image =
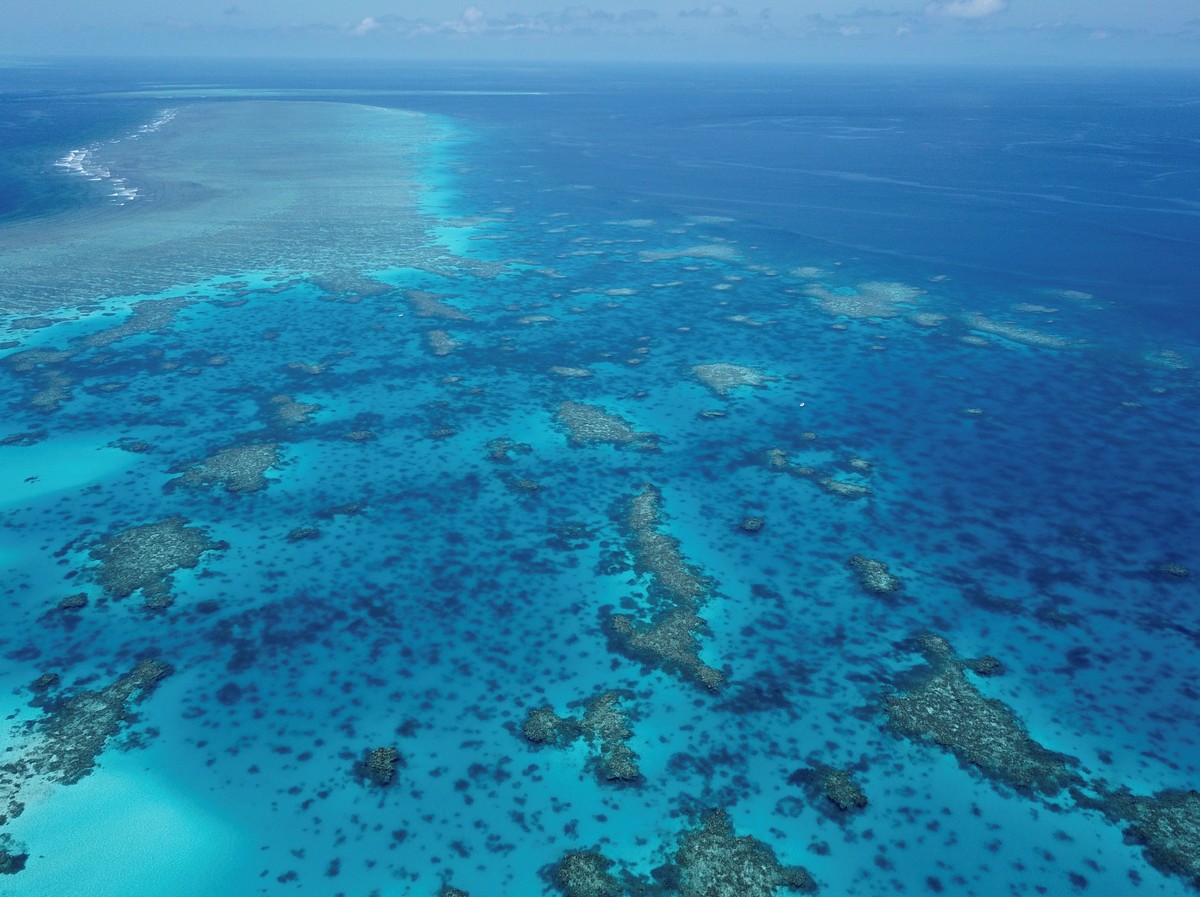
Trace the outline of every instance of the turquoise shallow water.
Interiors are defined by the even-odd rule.
[[[588,100],[605,133],[528,94],[577,96],[579,81],[495,76],[510,95],[412,114],[349,102],[172,100],[175,117],[135,142],[114,124],[111,168],[143,191],[125,206],[79,178],[77,208],[11,222],[0,290],[7,300],[0,377],[7,410],[0,449],[6,723],[3,828],[29,856],[0,894],[435,894],[445,882],[472,894],[557,894],[550,869],[567,851],[597,849],[642,880],[643,893],[740,893],[674,885],[664,869],[704,808],[725,808],[735,827],[811,873],[822,893],[1188,893],[1187,841],[1177,871],[1122,835],[1134,822],[1096,806],[1122,785],[1142,796],[1197,783],[1195,477],[1198,336],[1185,262],[1156,197],[1128,217],[1127,260],[1090,280],[1040,276],[1018,233],[953,261],[952,231],[981,245],[1013,216],[1042,214],[976,199],[958,225],[907,192],[875,194],[875,209],[910,221],[910,232],[812,214],[790,230],[761,208],[812,202],[777,170],[799,106],[834,108],[844,86],[780,88],[770,128],[760,100],[699,89],[682,111],[672,81]],[[998,657],[1000,675],[971,674],[955,722],[977,729],[992,697],[1043,747],[1070,757],[1071,787],[1035,793],[962,751],[968,737],[903,737],[886,697],[918,692],[916,635],[943,634],[961,658]],[[589,745],[539,746],[521,733],[528,712],[547,705],[563,716],[603,691],[619,691],[641,778],[610,782],[591,765]],[[711,690],[676,666],[620,648],[613,613],[643,622],[668,606],[697,609],[696,658],[726,679]],[[112,685],[147,657],[174,668],[149,694],[124,704],[77,783],[45,757],[108,720],[101,705],[71,698]],[[208,549],[182,566],[143,532],[135,562],[145,587],[121,598],[111,551],[131,528],[168,521],[205,530]],[[867,171],[909,182],[906,155],[936,129],[909,106],[844,112],[865,128],[880,114],[896,133]],[[795,774],[813,762],[849,770],[869,802],[845,813]],[[738,149],[745,168],[773,172],[742,183],[712,178],[733,150],[694,135],[737,126],[758,134]],[[813,170],[848,125],[827,123],[791,146],[791,170]],[[876,595],[856,579],[852,556],[881,560],[904,588]],[[356,764],[384,745],[403,756],[388,786],[373,785]],[[1072,174],[1075,192],[1107,190],[1108,149]],[[1147,183],[1179,163],[1166,143],[1142,159]],[[1006,189],[1013,195],[1044,190],[1037,173],[1014,163]],[[681,557],[706,583],[681,598],[670,586]],[[1045,226],[1089,243],[1090,211]],[[227,449],[244,450],[234,492],[217,470]],[[639,529],[629,515],[637,497],[657,502],[657,517]],[[1166,283],[1134,295],[1127,284],[1149,266]],[[1025,733],[997,730],[1013,770]],[[1086,268],[1076,244],[1060,243],[1064,271]],[[916,83],[912,96],[945,102],[950,87]],[[497,91],[492,80],[458,74],[462,90]],[[1029,129],[1031,98],[1003,108]],[[948,114],[939,139],[969,143]],[[151,88],[146,122],[163,109]],[[303,146],[294,170],[279,154]]]

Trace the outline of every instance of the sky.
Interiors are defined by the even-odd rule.
[[[556,5],[550,0],[479,0],[475,3],[429,0],[126,0],[116,4],[84,0],[0,0],[0,57],[54,55],[166,55],[550,61],[554,60],[766,62],[1081,63],[1200,65],[1200,0],[726,0],[597,0],[593,4]]]

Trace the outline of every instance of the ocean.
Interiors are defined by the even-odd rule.
[[[0,66],[0,704],[0,894],[21,897],[176,895],[755,897],[787,892],[1186,895],[1200,885],[1200,522],[1200,313],[1200,76],[1185,70],[51,61]]]

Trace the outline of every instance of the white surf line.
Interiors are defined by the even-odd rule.
[[[112,189],[108,197],[114,204],[122,206],[137,199],[140,194],[138,188],[129,185],[125,178],[114,176],[110,168],[96,159],[102,145],[99,141],[87,146],[73,149],[56,161],[54,166],[65,170],[66,174],[81,176],[95,182],[107,181]],[[135,140],[158,131],[177,116],[177,109],[165,109],[149,122],[124,137],[110,140],[110,144],[120,143],[124,140]]]

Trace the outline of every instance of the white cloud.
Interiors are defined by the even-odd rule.
[[[383,36],[406,38],[423,38],[436,36],[463,39],[498,37],[506,38],[524,35],[643,35],[662,32],[654,25],[658,14],[651,9],[633,8],[618,13],[586,6],[567,6],[558,11],[533,14],[511,12],[498,16],[490,15],[478,6],[471,5],[456,17],[446,20],[412,19],[391,14],[368,17],[356,26],[347,26],[343,31],[357,37],[370,33],[377,41]]]
[[[737,16],[738,14],[737,10],[724,4],[719,3],[715,3],[709,6],[682,11],[678,14],[682,17],[715,18],[727,18]]]
[[[993,15],[1002,11],[1007,7],[1007,0],[936,0],[927,4],[924,11],[929,15],[938,15],[962,19],[978,19]]]

